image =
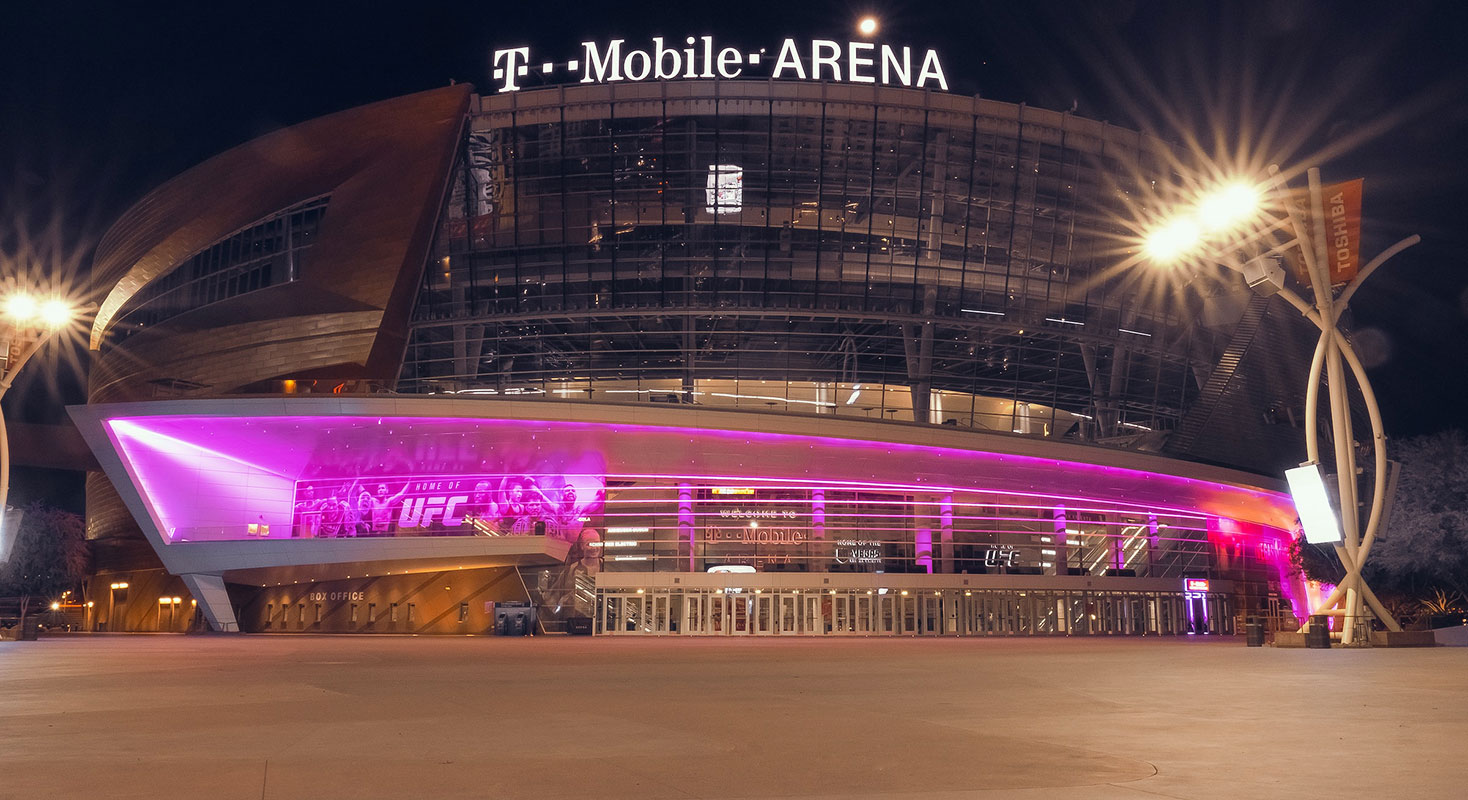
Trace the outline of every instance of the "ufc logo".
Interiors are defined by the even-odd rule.
[[[458,507],[469,500],[469,495],[458,495],[446,497],[421,497],[404,501],[398,522],[400,528],[430,527],[435,517],[441,516],[441,522],[446,527],[458,527],[462,522],[462,516],[455,513]]]

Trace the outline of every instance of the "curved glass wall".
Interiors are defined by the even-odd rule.
[[[772,87],[735,83],[719,90],[746,97],[674,98],[666,86],[649,101],[546,105],[517,113],[486,112],[473,118],[415,313],[399,390],[424,393],[533,394],[549,398],[666,400],[806,413],[840,413],[1133,444],[1150,433],[1174,428],[1199,386],[1191,354],[1214,351],[1213,334],[1185,324],[1176,298],[1147,296],[1113,270],[1127,177],[1147,155],[1097,138],[1094,123],[1067,129],[1060,114],[1026,124],[1023,109],[996,103],[990,117],[972,100],[907,92],[873,95],[878,101],[771,100]]]
[[[126,336],[207,305],[271,286],[294,281],[306,254],[312,246],[330,198],[321,195],[269,216],[205,248],[138,291],[121,310],[109,330],[113,337]]]

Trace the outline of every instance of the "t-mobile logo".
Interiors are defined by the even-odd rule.
[[[503,81],[501,91],[517,91],[520,87],[517,82],[519,78],[526,77],[529,73],[528,61],[529,57],[529,47],[524,47],[496,50],[493,56],[493,79]],[[500,65],[503,60],[506,64],[502,69]]]

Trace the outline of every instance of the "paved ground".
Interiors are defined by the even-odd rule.
[[[241,637],[113,636],[0,643],[0,798],[566,798],[884,798],[888,800],[956,800],[960,798],[1445,798],[1468,794],[1468,649],[1333,651],[1250,649],[1235,640],[640,640],[245,636]]]

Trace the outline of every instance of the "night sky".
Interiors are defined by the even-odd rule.
[[[496,47],[530,45],[536,54],[561,60],[577,55],[580,41],[626,38],[633,48],[652,38],[712,34],[718,42],[744,48],[775,47],[782,37],[852,39],[857,18],[871,12],[883,22],[878,40],[938,50],[952,91],[1075,113],[1180,141],[1196,136],[1215,157],[1243,152],[1263,163],[1322,166],[1326,181],[1366,178],[1363,260],[1411,232],[1426,240],[1374,275],[1354,301],[1356,341],[1371,369],[1391,435],[1400,437],[1460,426],[1468,380],[1468,201],[1464,186],[1468,171],[1468,3],[1202,2],[1051,3],[813,2],[700,2],[695,9],[660,3],[489,3],[431,4],[192,3],[182,4],[28,3],[10,7],[0,33],[0,246],[5,278],[22,268],[83,279],[90,251],[108,224],[142,193],[213,154],[270,131],[345,108],[458,81],[491,91],[489,56]],[[80,346],[54,351],[30,365],[4,402],[11,419],[57,420],[61,404],[83,402]],[[79,509],[79,480],[20,470],[12,503],[40,495]]]

